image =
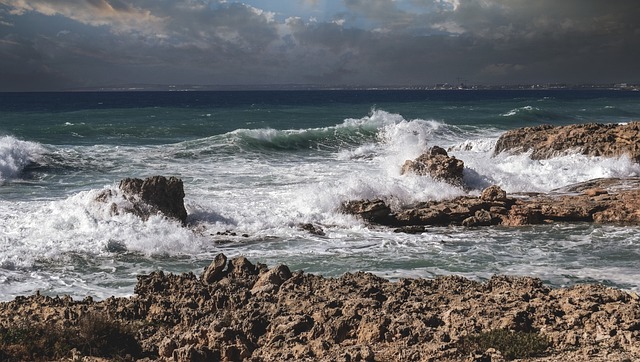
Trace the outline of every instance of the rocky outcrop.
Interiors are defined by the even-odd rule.
[[[343,213],[358,215],[363,219],[374,223],[383,224],[394,223],[394,218],[391,209],[383,200],[377,199],[373,200],[362,200],[350,201],[343,203],[341,208]]]
[[[187,214],[184,204],[184,200],[185,194],[182,180],[175,177],[154,176],[145,179],[131,178],[127,178],[120,181],[119,186],[123,196],[128,202],[126,205],[121,205],[117,202],[112,202],[111,207],[112,213],[127,212],[132,213],[146,220],[152,215],[157,214],[161,214],[167,217],[178,220],[184,225],[186,224]],[[113,201],[114,193],[110,190],[106,190],[96,197],[96,201],[105,202]]]
[[[433,179],[446,182],[458,186],[463,186],[463,178],[464,162],[454,157],[448,155],[446,150],[438,146],[434,146],[425,153],[414,160],[407,160],[402,167],[401,174],[412,173],[424,176],[431,176]]]
[[[499,138],[495,147],[495,153],[508,152],[516,153],[531,152],[531,159],[545,159],[570,153],[578,153],[591,156],[616,157],[627,156],[636,162],[640,162],[640,122],[633,122],[626,124],[598,124],[594,123],[563,126],[556,126],[546,125],[516,129],[508,131]]]
[[[269,268],[260,264],[255,265],[243,257],[231,259],[219,255],[201,278],[191,273],[176,275],[159,272],[139,276],[134,296],[127,298],[110,298],[100,302],[36,295],[0,303],[0,336],[6,336],[18,326],[47,326],[42,330],[75,331],[87,315],[103,315],[108,322],[132,328],[136,343],[122,344],[108,340],[119,353],[99,360],[127,360],[133,358],[150,361],[301,361],[472,361],[483,360],[502,361],[506,353],[498,344],[486,346],[473,344],[474,336],[493,331],[508,331],[505,336],[535,337],[544,342],[536,354],[546,361],[630,361],[640,359],[640,299],[637,295],[597,285],[582,285],[564,289],[550,289],[538,279],[502,276],[495,276],[483,283],[454,276],[439,277],[435,279],[404,279],[392,282],[368,273],[348,273],[338,278],[326,278],[301,272],[291,273],[285,265]],[[0,356],[7,360],[30,360],[35,356],[17,342],[27,343],[40,337],[34,335],[21,339],[16,333],[0,340]],[[92,350],[73,345],[56,345],[57,356],[38,355],[44,360],[65,359],[83,360]]]
[[[352,201],[343,210],[348,213],[362,216],[366,221],[388,226],[401,228],[410,232],[415,230],[407,226],[446,226],[450,225],[479,226],[499,225],[516,226],[556,222],[584,222],[615,223],[640,225],[640,188],[627,188],[633,184],[638,184],[640,179],[608,179],[566,187],[563,192],[544,194],[523,194],[509,196],[497,186],[492,186],[484,190],[480,196],[462,196],[449,200],[424,202],[392,212],[381,200]],[[388,211],[384,218],[372,218],[366,211],[371,209]]]

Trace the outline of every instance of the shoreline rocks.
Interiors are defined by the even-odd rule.
[[[544,361],[633,360],[640,358],[640,298],[635,294],[597,285],[580,285],[570,288],[551,289],[535,278],[504,276],[496,276],[482,283],[455,276],[446,276],[433,279],[403,279],[393,282],[368,273],[348,273],[336,279],[291,271],[284,265],[269,268],[240,257],[228,260],[221,253],[200,277],[190,273],[179,275],[157,272],[139,276],[134,296],[127,298],[111,298],[96,302],[89,297],[79,302],[67,297],[50,297],[36,294],[0,304],[0,335],[19,326],[65,331],[68,335],[81,328],[86,317],[100,315],[103,323],[121,326],[134,340],[123,349],[104,348],[119,353],[102,355],[79,346],[70,345],[67,352],[61,347],[56,356],[38,355],[47,360],[75,360],[98,361],[121,360],[172,361],[270,361],[293,360],[336,361],[475,361],[490,353],[493,360],[505,360],[498,344],[488,347],[471,343],[475,337],[487,333],[505,331],[501,335],[543,340],[542,349],[518,358],[538,356]],[[0,338],[0,356],[7,360],[33,359],[24,345],[40,337],[34,335],[23,340]],[[87,359],[90,354],[101,359]]]
[[[639,184],[640,178],[628,179],[605,179],[573,186],[574,190],[582,190],[578,193],[521,194],[509,197],[502,189],[494,185],[484,190],[480,196],[462,196],[448,200],[423,202],[394,211],[381,200],[369,200],[351,201],[343,205],[343,212],[359,216],[368,222],[411,231],[417,226],[448,226],[452,225],[473,226],[488,226],[492,225],[517,226],[557,222],[585,222],[614,223],[640,225],[640,188],[624,188],[631,184]],[[585,189],[584,185],[594,186]],[[566,190],[572,190],[570,185]]]
[[[531,152],[531,158],[535,160],[540,159],[545,159],[570,153],[578,153],[590,156],[614,157],[627,156],[635,162],[640,162],[640,122],[631,122],[627,124],[601,124],[593,123],[562,126],[540,125],[542,126],[520,128],[505,132],[498,140],[495,147],[495,154],[506,152],[518,153]]]

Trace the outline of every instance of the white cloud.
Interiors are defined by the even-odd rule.
[[[59,15],[92,26],[107,26],[115,33],[135,32],[150,35],[154,35],[162,32],[166,20],[152,14],[150,10],[143,9],[118,0],[113,1],[103,0],[86,0],[82,1],[64,0],[53,1],[45,0],[1,0],[0,3],[11,8],[10,14],[17,15],[22,15],[28,12],[37,12],[47,16]]]

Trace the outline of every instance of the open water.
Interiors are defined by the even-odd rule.
[[[544,124],[617,123],[640,119],[640,92],[612,91],[377,91],[8,93],[0,94],[0,301],[38,291],[51,295],[69,294],[77,298],[132,295],[137,275],[154,271],[199,273],[221,251],[230,257],[243,255],[253,262],[289,265],[292,269],[334,277],[346,272],[369,271],[389,279],[457,274],[480,280],[495,274],[535,276],[554,286],[593,282],[640,291],[640,227],[575,223],[509,228],[433,228],[419,235],[399,234],[384,228],[372,227],[337,210],[345,200],[380,197],[396,205],[466,194],[464,190],[424,177],[399,174],[401,165],[435,144],[453,150],[449,153],[465,161],[465,177],[475,195],[486,185],[497,184],[509,192],[546,191],[594,178],[640,176],[640,166],[626,158],[606,159],[573,154],[535,162],[526,155],[492,154],[498,135],[509,129]],[[176,176],[184,179],[190,229],[158,216],[145,222],[129,214],[110,215],[109,206],[94,199],[104,189],[116,189],[118,181],[126,177],[146,177],[154,175]],[[298,226],[309,222],[324,229],[326,236],[312,235]],[[228,231],[237,235],[216,235]]]

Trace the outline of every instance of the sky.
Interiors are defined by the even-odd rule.
[[[0,91],[62,90],[132,84],[239,86],[309,84],[321,86],[420,86],[441,83],[493,84],[596,83],[640,83],[640,3],[636,0],[248,0],[243,2],[226,0],[0,0]]]

